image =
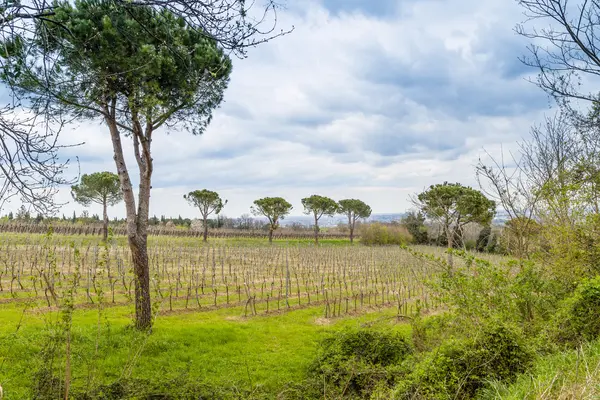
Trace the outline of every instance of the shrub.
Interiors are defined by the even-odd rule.
[[[401,223],[408,231],[412,236],[416,244],[428,244],[428,231],[425,225],[425,217],[422,213],[410,212],[402,218]]]
[[[467,334],[474,329],[478,331],[481,326],[495,320],[499,320],[519,326],[528,333],[536,334],[543,330],[550,316],[556,309],[560,292],[560,284],[548,277],[543,267],[531,262],[510,261],[503,265],[495,265],[486,260],[475,257],[463,251],[452,251],[457,259],[461,258],[462,265],[456,263],[451,271],[440,275],[430,284],[439,301],[453,311],[456,322],[463,325]]]
[[[491,240],[490,240],[492,236],[492,230],[490,225],[483,227],[483,228],[480,232],[476,241],[476,250],[480,252],[484,252],[486,251]]]
[[[379,223],[374,223],[361,226],[360,239],[361,243],[368,246],[397,245],[404,245],[412,242],[413,238],[405,227],[400,225],[386,225]]]
[[[128,378],[121,378],[111,383],[103,384],[91,388],[87,388],[80,391],[73,390],[69,397],[78,400],[115,400],[128,399],[151,400],[194,400],[198,399],[227,400],[253,398],[264,398],[265,394],[259,386],[254,387],[218,385],[208,382],[200,382],[192,380],[185,373],[174,378],[167,378],[156,380]],[[64,397],[55,397],[52,399],[64,398]]]
[[[505,252],[500,245],[498,240],[498,236],[496,234],[492,234],[485,248],[485,252],[490,253],[495,253],[504,254]]]
[[[341,396],[354,397],[368,396],[372,390],[393,379],[395,367],[401,363],[412,350],[408,340],[398,333],[363,330],[348,330],[340,332],[323,340],[316,358],[309,370],[309,374],[313,379],[316,387],[320,387],[322,392],[323,384],[327,386],[329,392],[334,392]]]
[[[465,249],[469,251],[476,250],[476,241],[472,240],[465,240],[464,245]]]
[[[443,341],[451,334],[456,333],[454,315],[452,312],[441,313],[441,314],[423,317],[417,312],[413,317],[411,321],[411,338],[414,349],[418,352],[425,352],[440,346]]]
[[[445,342],[437,349],[428,353],[414,366],[412,372],[402,381],[395,388],[394,399],[470,399],[491,380],[512,381],[519,374],[524,372],[531,366],[533,359],[533,353],[523,343],[521,335],[515,331],[503,325],[487,326],[475,339],[449,340]]]
[[[594,340],[600,336],[600,276],[590,280],[584,280],[577,288],[572,296],[563,301],[558,311],[554,316],[551,324],[549,324],[549,331],[551,338],[562,344],[574,346],[586,341]]]

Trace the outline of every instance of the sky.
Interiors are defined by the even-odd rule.
[[[317,194],[339,199],[356,197],[371,205],[374,213],[404,212],[411,207],[409,196],[433,184],[451,181],[477,187],[474,166],[487,152],[495,156],[515,149],[517,141],[528,136],[530,127],[552,112],[547,96],[529,80],[537,74],[517,59],[526,53],[527,40],[514,33],[514,26],[525,19],[515,0],[287,0],[287,7],[278,14],[278,29],[295,28],[292,33],[249,50],[247,59],[234,58],[231,82],[210,126],[202,136],[164,130],[156,134],[153,142],[154,166],[151,214],[197,218],[197,212],[182,198],[185,193],[198,189],[215,190],[229,201],[221,214],[233,217],[249,212],[254,199],[267,196],[282,196],[294,205],[292,215],[302,215],[301,198]],[[86,142],[82,146],[66,149],[61,156],[80,160],[70,168],[69,175],[115,169],[109,133],[104,125],[87,121],[65,128],[61,140],[65,143]],[[84,209],[71,201],[68,186],[60,190],[57,200],[66,203],[61,210],[66,216]],[[109,216],[124,217],[124,204],[109,209]],[[126,147],[129,168],[136,168],[131,147]],[[5,207],[4,213],[19,206],[15,201]],[[100,207],[90,207],[90,213],[100,213]]]

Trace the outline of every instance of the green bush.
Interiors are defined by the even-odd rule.
[[[69,398],[80,400],[118,400],[125,399],[148,400],[195,400],[200,399],[223,400],[234,400],[250,398],[263,398],[267,397],[260,387],[218,386],[211,383],[191,381],[185,374],[174,379],[166,379],[158,381],[145,379],[120,379],[111,383],[99,385],[90,389],[71,390]],[[64,398],[64,397],[53,397],[53,399]]]
[[[513,381],[518,374],[526,371],[530,366],[533,360],[533,354],[523,342],[521,335],[514,330],[502,325],[489,326],[473,339],[449,340],[443,343],[439,348],[428,353],[412,368],[412,372],[402,381],[397,386],[394,393],[394,399],[425,399],[429,400],[468,399],[474,398],[477,392],[491,380]]]
[[[563,301],[549,326],[550,337],[559,343],[571,346],[576,346],[583,342],[593,340],[600,337],[600,276],[593,279],[583,281],[577,288],[572,296]]]
[[[446,335],[451,335],[457,331],[455,328],[454,313],[447,312],[436,315],[428,316],[424,318],[418,313],[411,319],[411,337],[413,346],[416,352],[425,352],[440,346],[443,341],[449,336]]]
[[[421,213],[414,212],[410,212],[401,219],[401,223],[408,231],[413,238],[416,244],[427,244],[429,239],[428,236],[428,230],[425,224],[426,217]]]
[[[476,241],[474,240],[465,240],[464,245],[465,249],[469,251],[477,250],[476,249]]]
[[[321,395],[316,397],[323,398],[323,386],[327,387],[327,392],[334,393],[333,397],[340,396],[359,398],[368,397],[371,391],[383,384],[385,385],[393,379],[397,367],[412,351],[409,341],[403,336],[397,333],[376,331],[365,329],[360,330],[346,330],[326,338],[322,341],[316,358],[309,369],[309,373],[314,383],[313,387],[320,391]],[[310,398],[307,392],[306,396]]]
[[[413,241],[413,237],[404,226],[398,225],[386,225],[379,223],[374,223],[361,226],[360,238],[360,242],[365,245],[370,246],[397,245],[405,245],[410,243]]]
[[[480,232],[476,241],[476,250],[480,252],[485,252],[487,249],[489,243],[492,236],[492,231],[491,226],[484,226]]]
[[[470,336],[468,332],[492,321],[500,321],[522,327],[529,334],[536,335],[545,327],[551,314],[555,312],[560,294],[560,284],[549,278],[542,267],[531,262],[511,261],[501,265],[496,265],[462,251],[453,251],[456,260],[460,259],[464,264],[456,263],[450,272],[438,276],[431,285],[439,300],[453,311],[456,321],[464,325],[466,335]]]

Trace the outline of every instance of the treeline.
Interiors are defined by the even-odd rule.
[[[67,216],[64,214],[58,217],[51,217],[45,216],[40,213],[31,213],[23,205],[16,213],[10,212],[0,218],[1,222],[38,223],[43,223],[57,225],[64,225],[71,224],[84,225],[102,223],[101,217],[97,214],[91,214],[86,210],[82,211],[79,215],[74,211],[71,215]],[[218,215],[213,218],[209,218],[207,221],[209,229],[232,229],[252,231],[253,230],[263,230],[268,229],[268,225],[266,221],[255,218],[248,214],[242,214],[240,217],[234,218],[223,215]],[[154,215],[148,219],[149,226],[186,229],[190,228],[199,219],[183,218],[180,214],[176,217],[169,217],[162,215],[159,217]],[[311,230],[311,226],[296,222],[285,226],[294,231],[307,231]],[[113,217],[110,221],[113,226],[117,227],[126,225],[126,218],[121,218]]]
[[[0,233],[41,234],[47,234],[51,231],[53,234],[68,235],[75,235],[94,236],[103,235],[103,227],[99,224],[54,224],[41,222],[39,223],[30,223],[14,221],[5,221],[0,223]],[[269,239],[269,233],[265,230],[238,230],[216,229],[208,231],[210,238],[240,238]],[[203,232],[198,230],[186,229],[159,225],[157,226],[150,226],[148,230],[148,235],[157,236],[186,237],[203,237]],[[307,230],[298,232],[283,230],[274,234],[273,238],[281,240],[309,239],[314,237],[313,231]],[[322,239],[347,239],[347,235],[336,232],[320,232],[318,236]],[[126,225],[112,226],[110,229],[111,235],[122,236],[126,236]]]
[[[388,222],[369,222],[357,221],[355,225],[354,238],[360,238],[361,243],[367,245],[382,245],[415,244],[446,247],[448,243],[446,236],[438,224],[428,221],[422,212],[411,211],[399,220]],[[46,233],[51,225],[56,234],[85,235],[103,235],[102,219],[96,214],[90,215],[86,209],[78,215],[74,212],[71,216],[45,217],[40,214],[32,215],[23,206],[15,213],[11,212],[0,218],[0,230],[4,232],[27,233]],[[268,238],[270,226],[266,220],[253,217],[248,213],[236,218],[220,215],[207,219],[208,232],[210,237]],[[508,253],[502,226],[493,226],[482,227],[477,224],[471,224],[454,237],[453,247],[484,252],[504,254]],[[199,237],[203,235],[203,221],[189,218],[158,216],[154,215],[149,220],[149,234],[154,235]],[[314,235],[314,225],[294,222],[281,227],[273,237],[277,239],[306,238]],[[319,238],[348,238],[350,230],[347,223],[340,223],[335,226],[319,229]],[[125,234],[126,219],[114,217],[111,221],[112,232],[116,235]]]
[[[84,226],[101,224],[102,220],[98,214],[90,214],[86,209],[78,215],[74,212],[71,216],[46,217],[38,213],[34,215],[24,210],[16,213],[10,212],[0,218],[0,223],[25,224],[32,225],[37,224],[59,226],[68,226],[73,225]],[[207,227],[212,230],[263,231],[268,232],[269,226],[268,222],[262,219],[255,218],[248,214],[243,214],[236,218],[220,215],[207,219]],[[202,228],[203,222],[198,219],[184,218],[180,215],[176,217],[158,216],[154,215],[148,219],[150,227],[157,229],[161,227],[165,230],[196,230]],[[296,222],[285,224],[284,230],[301,233],[305,232],[313,234],[314,226]],[[344,223],[327,229],[320,228],[323,234],[330,230],[346,234],[348,228]],[[116,229],[125,226],[127,219],[114,217],[110,221],[112,227]]]

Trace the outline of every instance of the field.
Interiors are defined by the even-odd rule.
[[[272,247],[257,239],[215,240],[206,245],[193,238],[152,237],[149,245],[155,326],[151,335],[137,333],[131,330],[133,283],[129,252],[123,237],[116,237],[109,246],[101,244],[97,238],[77,236],[4,234],[0,250],[0,379],[7,399],[30,398],[36,382],[60,386],[68,375],[72,393],[125,379],[135,379],[155,383],[159,392],[166,382],[191,381],[231,393],[246,393],[243,397],[274,398],[283,391],[293,389],[312,357],[319,339],[324,333],[351,325],[368,324],[402,330],[408,329],[396,316],[410,314],[418,301],[425,308],[435,307],[423,284],[435,271],[422,260],[397,247],[371,248],[338,240],[324,241],[319,248],[304,240],[276,242]],[[67,331],[68,349],[62,335]]]

